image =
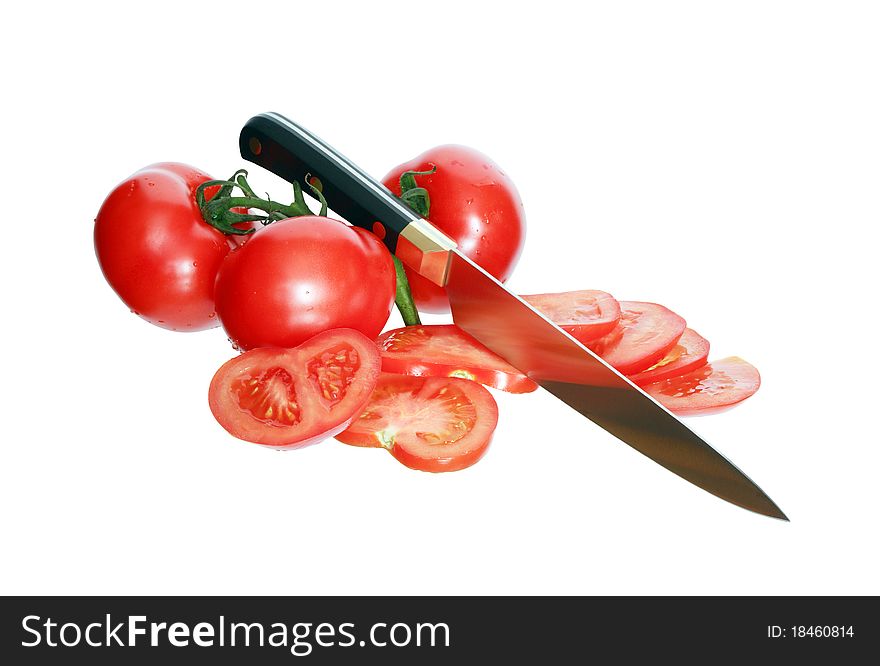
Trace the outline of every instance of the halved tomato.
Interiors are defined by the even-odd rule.
[[[536,383],[455,325],[419,325],[392,330],[384,333],[377,339],[382,357],[382,370],[386,372],[418,376],[447,377],[460,377],[513,393],[527,393],[537,389]]]
[[[592,290],[581,290],[571,292],[522,295],[523,299],[577,339],[585,343],[601,337],[611,332],[620,320],[620,305],[614,297],[604,291]]]
[[[365,447],[384,447],[399,461],[412,469],[434,472],[456,471],[472,465],[484,455],[497,424],[498,411],[495,401],[489,392],[479,384],[465,379],[442,377],[419,377],[383,373],[362,415],[336,438],[347,444]]]
[[[606,335],[587,344],[590,349],[623,374],[632,375],[650,367],[662,359],[676,344],[681,337],[686,327],[685,320],[667,308],[653,303],[620,301],[621,315],[616,328]]]
[[[363,410],[376,384],[380,371],[381,361],[374,342],[359,332],[351,329],[334,329],[320,333],[294,349],[259,348],[248,351],[226,362],[214,375],[209,390],[210,409],[219,423],[234,436],[244,440],[276,448],[300,448],[333,436],[345,429]]]
[[[755,367],[738,357],[729,357],[711,363],[685,374],[654,383],[644,387],[645,391],[674,413],[681,415],[705,415],[720,412],[741,402],[755,393],[761,385],[760,375]]]
[[[649,368],[629,377],[632,382],[641,386],[689,372],[706,364],[710,346],[708,341],[693,330],[688,328],[684,332],[676,345],[659,361]]]

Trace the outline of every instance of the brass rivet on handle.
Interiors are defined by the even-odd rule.
[[[248,144],[249,148],[252,154],[257,155],[261,154],[262,148],[260,140],[256,137],[250,137]]]

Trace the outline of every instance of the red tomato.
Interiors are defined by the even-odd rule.
[[[378,341],[382,356],[382,367],[384,372],[421,376],[460,377],[513,393],[527,393],[537,389],[536,383],[455,325],[421,325],[392,330],[382,334]]]
[[[456,471],[472,465],[484,455],[497,423],[497,405],[489,392],[477,383],[460,378],[416,377],[383,373],[362,415],[337,437],[341,442],[357,446],[384,447],[400,462],[413,469],[434,472]]]
[[[209,388],[209,406],[217,421],[234,436],[244,440],[276,448],[300,448],[333,436],[345,429],[362,411],[376,384],[381,362],[374,342],[356,331],[345,328],[322,332],[295,349],[263,348],[251,350],[228,361],[216,372]]]
[[[741,402],[755,393],[760,386],[760,376],[756,368],[738,357],[731,357],[716,361],[685,374],[660,381],[644,387],[646,392],[674,413],[681,415],[705,415],[720,412]]]
[[[371,233],[325,217],[303,216],[273,223],[258,232],[224,261],[218,273],[215,294],[217,313],[230,339],[240,350],[261,347],[294,347],[320,332],[332,328],[353,328],[372,338],[376,337],[386,323],[395,298],[396,278],[391,256],[383,244]]]
[[[662,359],[675,345],[681,337],[686,327],[685,320],[665,307],[652,303],[620,301],[621,314],[619,322],[613,331],[605,336],[589,343],[588,347],[623,374],[631,375],[646,369]]]
[[[620,318],[620,307],[618,301],[606,292],[595,290],[582,290],[569,292],[528,295],[522,295],[523,299],[581,342],[591,341],[610,333],[616,326]]]
[[[383,182],[397,197],[401,194],[399,179],[404,171],[426,171],[436,166],[435,174],[415,177],[417,184],[428,191],[430,199],[429,221],[457,242],[461,251],[502,282],[509,278],[521,253],[525,238],[525,214],[519,195],[513,183],[502,170],[485,155],[465,146],[445,145],[430,149],[412,160],[395,168],[384,177]],[[418,310],[440,313],[448,312],[450,307],[445,290],[407,268],[406,272]]]
[[[104,202],[95,221],[94,240],[97,257],[106,280],[131,310],[151,323],[172,330],[193,331],[217,327],[214,305],[214,284],[219,265],[231,249],[225,235],[204,222],[195,201],[195,189],[200,183],[210,180],[210,176],[193,167],[175,163],[159,163],[142,169],[114,189]]]
[[[691,329],[685,329],[677,344],[667,353],[665,357],[646,370],[630,376],[629,379],[634,383],[641,386],[689,372],[706,364],[710,346],[707,340]]]

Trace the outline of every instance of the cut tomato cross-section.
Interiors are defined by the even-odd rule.
[[[380,372],[380,358],[374,342],[359,332],[351,329],[334,329],[318,334],[295,349],[259,348],[248,351],[225,363],[214,376],[209,391],[209,405],[217,421],[229,432],[240,439],[277,448],[299,448],[333,436],[345,429],[362,410],[372,392]]]
[[[344,431],[336,436],[338,440],[354,446],[386,448],[399,462],[413,469],[434,472],[456,471],[472,465],[484,455],[497,423],[498,412],[496,403],[489,392],[479,384],[465,379],[442,377],[419,377],[382,373],[373,394],[360,416]]]

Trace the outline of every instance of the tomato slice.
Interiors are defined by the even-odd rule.
[[[684,332],[675,346],[659,361],[649,368],[629,377],[637,385],[642,386],[689,372],[706,364],[710,346],[708,341],[693,330],[688,328]]]
[[[738,357],[729,357],[711,363],[685,374],[657,382],[644,387],[645,391],[674,413],[681,415],[706,415],[725,410],[741,402],[755,393],[760,386],[760,375],[755,367]]]
[[[336,438],[347,444],[365,447],[384,447],[399,461],[412,469],[434,472],[456,471],[471,466],[484,455],[497,424],[498,411],[495,401],[489,392],[477,383],[464,379],[444,377],[419,377],[383,373],[362,415]]]
[[[621,315],[616,328],[603,337],[591,342],[587,346],[620,372],[628,376],[649,368],[662,359],[676,344],[681,337],[686,327],[685,320],[667,308],[653,303],[620,301]]]
[[[591,341],[610,333],[616,326],[620,318],[620,305],[614,297],[604,291],[592,290],[581,290],[561,293],[551,293],[520,296],[527,302],[581,342]]]
[[[363,410],[375,386],[380,372],[381,360],[374,342],[359,332],[351,329],[334,329],[320,333],[294,349],[259,348],[248,351],[226,362],[214,375],[209,390],[209,406],[217,421],[235,437],[274,448],[300,448],[333,436],[345,429]]]
[[[384,332],[378,339],[382,357],[382,370],[386,372],[418,376],[445,377],[459,377],[476,381],[491,387],[513,393],[527,393],[537,389],[536,383],[455,325],[418,325]]]

